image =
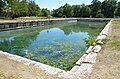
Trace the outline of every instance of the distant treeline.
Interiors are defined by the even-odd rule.
[[[56,17],[88,17],[99,18],[103,18],[103,17],[107,18],[111,18],[115,16],[118,17],[120,16],[120,2],[117,2],[117,0],[105,0],[102,2],[101,2],[98,0],[93,0],[90,5],[84,5],[86,4],[78,5],[72,5],[72,6],[68,4],[65,4],[65,5],[58,8],[59,9],[54,9],[53,12],[53,16]]]
[[[0,16],[5,17],[9,17],[16,18],[14,17],[34,16],[43,16],[48,17],[50,15],[54,17],[84,17],[101,18],[107,18],[120,17],[120,2],[119,2],[116,0],[105,0],[102,2],[98,0],[93,0],[90,5],[84,5],[86,4],[78,5],[70,5],[66,3],[65,5],[60,7],[57,9],[52,9],[54,10],[50,12],[47,8],[45,9],[40,9],[40,7],[36,4],[34,0],[0,0]]]

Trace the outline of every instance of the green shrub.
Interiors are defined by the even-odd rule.
[[[66,18],[66,15],[61,16],[64,18]]]
[[[95,17],[98,18],[103,18],[104,16],[104,14],[100,13],[98,13],[98,15],[97,13]]]

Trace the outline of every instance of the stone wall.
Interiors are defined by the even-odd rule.
[[[41,26],[51,25],[58,24],[68,22],[72,22],[73,20],[73,22],[77,20],[75,19],[66,19],[62,20],[46,20],[42,21],[36,20],[32,21],[28,21],[14,22],[10,22],[0,23],[0,31],[9,30],[18,29],[27,28]]]
[[[110,29],[112,20],[104,27],[104,28],[101,32],[97,38],[95,42],[97,44],[94,46],[90,46],[84,55],[77,61],[75,65],[70,71],[59,74],[59,77],[62,77],[66,79],[66,78],[73,79],[71,78],[75,79],[79,79],[83,78],[87,76],[89,76],[93,69],[93,66],[96,62],[97,53],[99,53],[100,52],[102,48],[102,44],[105,44],[103,42],[106,38],[108,36],[109,30]]]
[[[76,20],[79,22],[106,22],[111,20],[103,19],[80,19],[82,18]]]
[[[6,52],[0,51],[0,53],[1,55],[5,55],[7,58],[16,62],[22,63],[29,66],[30,65],[31,65],[41,70],[45,71],[46,74],[56,74],[66,72],[64,70],[50,66],[42,63],[31,60],[23,57],[11,54]],[[33,71],[33,73],[34,73],[34,72]]]
[[[78,19],[72,18],[74,19],[66,19],[62,20],[64,19],[60,20],[47,20],[39,21],[41,20],[28,21],[14,22],[10,22],[0,23],[0,31],[10,30],[19,29],[28,28],[40,26],[44,26],[58,24],[62,23],[66,23],[67,21],[67,23],[76,22],[105,22],[110,20],[101,20],[97,19],[99,20],[89,19]]]

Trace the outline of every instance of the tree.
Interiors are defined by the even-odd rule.
[[[0,0],[0,12],[2,12],[2,10],[5,6],[5,2],[2,0]]]
[[[4,13],[4,16],[6,16],[10,15],[10,17],[15,18],[15,17],[28,16],[28,15],[31,16],[41,16],[41,11],[40,7],[36,4],[34,0],[0,0],[0,12],[3,16]],[[3,12],[2,11],[3,8]]]
[[[28,12],[28,9],[27,0],[23,0],[18,4],[20,5],[18,9],[18,15],[21,16],[27,16]]]
[[[81,12],[80,10],[81,17],[90,17],[91,11],[91,10],[87,5],[86,7],[83,3],[81,6]]]
[[[45,10],[44,8],[41,10],[42,16],[48,17],[48,16],[50,13],[49,9],[48,11],[47,8]]]
[[[111,18],[115,15],[116,16],[120,16],[120,3],[119,1],[117,5],[117,0],[104,0],[102,3],[98,0],[93,0],[91,5],[74,5],[72,6],[66,3],[66,4],[62,6],[57,9],[55,9],[52,11],[52,15],[55,17],[91,17],[89,16],[96,17],[102,17]],[[3,16],[1,15],[8,17],[10,16],[8,16],[9,14],[12,18],[24,16],[43,16],[48,17],[50,15],[50,11],[46,8],[44,8],[41,10],[39,6],[36,4],[34,0],[0,0],[0,15]]]
[[[66,5],[62,6],[55,10],[54,8],[53,12],[53,16],[56,17],[72,17],[73,13],[73,10],[71,5],[68,4],[64,4]]]
[[[73,11],[72,6],[66,3],[63,7],[63,15],[65,15],[67,17],[72,17],[73,15]]]
[[[115,10],[114,15],[116,16],[120,16],[120,2],[118,2],[117,8]]]
[[[101,13],[101,7],[102,3],[98,0],[93,0],[91,5],[90,6],[92,12],[91,13],[92,17],[94,17],[99,13]]]
[[[80,17],[81,6],[79,5],[74,5],[72,6],[73,10],[73,17]]]
[[[64,10],[63,6],[58,9],[57,10],[57,16],[59,17],[63,17],[63,10]]]
[[[13,19],[18,15],[19,11],[19,2],[21,1],[17,0],[7,0],[8,5],[8,9],[10,6],[11,10],[12,15],[11,15]]]
[[[37,16],[40,11],[40,7],[34,2],[36,1],[32,1],[32,0],[28,2],[28,12],[29,16]]]
[[[105,0],[102,4],[102,12],[106,18],[112,18],[114,16],[114,12],[116,7],[117,1],[115,0]]]
[[[53,16],[56,17],[63,17],[63,11],[64,9],[62,5],[60,8],[59,6],[59,8],[55,10],[54,8],[53,12]]]

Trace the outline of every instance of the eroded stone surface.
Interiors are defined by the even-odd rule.
[[[96,58],[97,54],[93,52],[90,53],[84,58],[83,63],[95,63],[96,62]]]
[[[92,52],[92,50],[94,46],[90,46],[87,50],[86,52],[87,54],[91,52]]]
[[[101,32],[100,35],[106,35],[107,36],[109,32],[109,29],[111,25],[112,19],[104,28]]]
[[[81,66],[77,66],[77,65],[73,67],[70,71],[71,72],[76,72],[79,68]]]
[[[107,39],[105,38],[108,36],[104,35],[99,35],[96,40],[96,41],[101,40]]]
[[[87,74],[91,73],[93,68],[92,69],[93,65],[94,64],[91,64],[83,63],[76,72],[76,73],[81,75],[82,76],[86,74]]]
[[[101,41],[103,40],[98,40],[97,43],[99,45],[103,45],[105,43]]]
[[[72,72],[70,71],[63,73],[59,74],[59,78],[60,77],[67,79],[79,79],[83,78],[87,76],[92,72],[93,66],[92,64],[83,63],[76,72]]]
[[[95,47],[94,45],[93,52],[97,53],[101,51],[100,50],[103,48],[99,45],[96,45]]]
[[[40,63],[36,63],[38,64],[35,64],[35,67],[39,68],[43,70],[45,70],[46,73],[52,74],[56,74],[65,72],[65,71],[58,68],[53,67],[45,64]]]
[[[108,30],[101,30],[103,31],[99,34],[102,35],[106,35],[107,37],[108,33]]]
[[[45,73],[50,74],[56,74],[60,73],[65,72],[64,70],[50,66],[42,63],[38,62],[25,58],[21,57],[16,55],[10,54],[9,53],[0,51],[0,54],[2,54],[6,56],[8,56],[6,57],[17,62],[19,62],[24,63],[24,64],[29,66],[31,64],[37,68],[41,68],[40,69],[45,71]]]
[[[82,63],[84,59],[87,55],[88,54],[85,54],[76,62],[77,63],[75,64],[80,66]]]

